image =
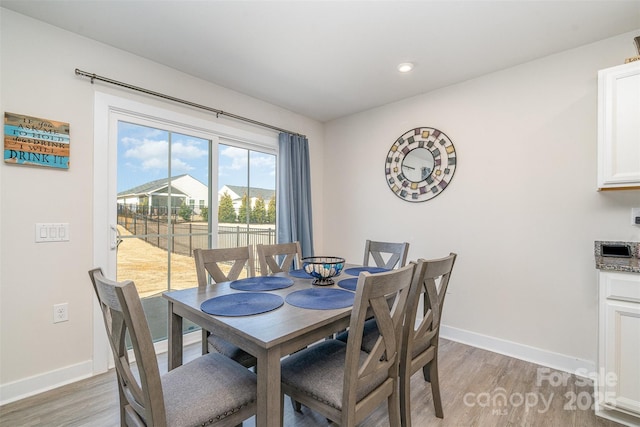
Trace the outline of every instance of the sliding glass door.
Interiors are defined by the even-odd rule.
[[[117,121],[117,198],[116,202],[118,243],[117,248],[117,280],[133,280],[141,296],[154,341],[166,339],[167,306],[161,294],[169,290],[193,287],[197,283],[192,254],[195,247],[207,247],[210,233],[208,214],[211,201],[209,189],[210,185],[212,140],[137,123]],[[185,325],[185,331],[197,328],[194,324]]]
[[[207,139],[184,131],[177,132],[168,127],[153,125],[132,119],[117,121],[117,196],[116,200],[117,222],[116,264],[117,280],[133,280],[136,284],[155,342],[167,338],[167,307],[163,292],[197,286],[193,249],[200,248],[244,246],[250,244],[275,242],[275,154],[254,150],[231,140],[218,138]],[[183,332],[197,330],[196,325],[187,322]]]

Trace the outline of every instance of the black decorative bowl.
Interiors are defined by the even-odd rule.
[[[324,286],[333,285],[334,283],[332,278],[340,274],[344,267],[345,263],[345,259],[340,257],[326,256],[318,256],[314,257],[306,257],[302,259],[303,268],[306,273],[315,278],[313,282],[314,285]]]

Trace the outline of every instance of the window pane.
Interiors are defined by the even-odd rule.
[[[219,189],[218,193],[219,201],[218,219],[219,225],[240,224],[247,224],[246,196],[248,180],[248,150],[241,148],[220,144],[218,150],[219,150],[218,163],[218,183]],[[218,247],[235,247],[243,245],[225,245]],[[229,199],[233,207],[233,211],[230,210]]]
[[[275,171],[276,159],[275,155],[222,144],[219,146],[218,209],[218,247],[236,247],[250,244],[254,246],[259,243],[268,244],[275,243],[275,190],[276,176]],[[256,273],[259,274],[259,265],[256,265]]]
[[[177,133],[170,133],[171,141],[170,186],[172,207],[175,214],[170,218],[171,227],[169,235],[170,241],[170,277],[168,289],[172,290],[189,288],[197,285],[197,280],[193,255],[194,248],[208,248],[208,227],[209,173],[209,150],[210,142],[204,139]],[[206,200],[204,206],[195,206],[195,200]]]
[[[208,222],[206,218],[208,205],[209,159],[210,141],[185,135],[120,121],[118,127],[117,197],[118,215],[118,226],[122,241],[118,248],[117,259],[117,280],[131,279],[136,283],[150,327],[154,341],[167,339],[167,303],[161,296],[163,291],[192,287],[197,285],[195,270],[192,255],[194,247],[208,247]],[[186,322],[185,331],[197,329],[196,325]],[[203,200],[202,204],[195,207],[194,200]]]
[[[166,250],[167,234],[166,219],[167,215],[166,200],[168,153],[168,132],[161,130],[119,121],[118,126],[117,167],[117,192],[118,226],[122,241],[118,246],[117,259],[117,280],[134,280],[141,297],[147,297],[166,290],[168,279],[168,259]],[[163,187],[165,195],[159,194]]]

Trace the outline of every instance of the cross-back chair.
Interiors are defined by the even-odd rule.
[[[382,402],[387,401],[390,426],[398,426],[400,422],[398,383],[398,374],[403,322],[410,293],[415,264],[384,273],[372,274],[364,272],[359,275],[350,323],[350,338],[347,343],[332,339],[326,340],[291,355],[281,362],[282,389],[296,404],[302,404],[344,427],[351,427],[360,422]],[[372,313],[381,333],[370,354],[360,351],[364,323],[369,313]],[[387,301],[393,299],[391,306]]]
[[[405,242],[400,243],[386,242],[366,240],[363,265],[368,266],[371,259],[373,259],[375,266],[390,269],[405,266],[409,248],[409,243]]]
[[[404,344],[402,357],[400,363],[400,397],[402,412],[402,427],[411,427],[410,388],[410,380],[413,374],[422,368],[425,381],[430,382],[436,416],[440,419],[444,417],[439,383],[438,362],[439,334],[445,297],[453,267],[458,254],[451,253],[444,258],[428,260],[422,259],[418,260],[415,276],[419,286],[415,298],[409,302],[403,335]],[[420,294],[424,295],[423,302],[422,319],[416,327],[416,320],[418,316],[420,298]]]
[[[104,277],[101,268],[88,271],[103,315],[105,327],[114,358],[118,383],[121,426],[145,426],[166,427],[204,425],[215,427],[228,427],[241,425],[242,421],[254,415],[256,410],[256,379],[255,374],[220,354],[209,354],[200,357],[161,376],[150,332],[136,287],[132,281],[115,282]],[[127,334],[130,338],[137,369],[131,369],[126,342]],[[224,395],[224,400],[218,397]]]
[[[237,280],[245,270],[247,277],[254,277],[255,273],[254,268],[253,247],[251,245],[234,248],[194,249],[194,257],[199,288],[205,288],[210,285],[209,276],[214,284],[229,281]],[[216,351],[247,367],[252,367],[256,365],[257,361],[255,357],[231,343],[217,336],[210,331],[202,329],[202,353],[206,354],[211,349]]]
[[[457,255],[452,253],[446,257],[432,260],[418,259],[414,276],[415,296],[409,302],[403,332],[403,352],[401,356],[399,368],[400,374],[400,398],[402,413],[402,427],[411,427],[410,390],[410,378],[422,367],[423,376],[431,385],[435,411],[438,418],[443,418],[443,413],[437,364],[439,331],[444,301],[450,277]],[[361,349],[366,352],[372,352],[379,335],[378,326],[374,321],[369,320],[365,323]],[[416,321],[420,307],[420,295],[424,295],[420,324],[416,327]],[[347,332],[339,334],[337,338],[346,342],[350,338]]]
[[[275,244],[268,245],[260,244],[256,244],[257,255],[259,262],[261,275],[265,276],[271,274],[284,271],[289,271],[293,269],[301,268],[302,254],[300,243],[297,240],[296,242]]]
[[[246,271],[246,277],[253,277],[255,273],[253,254],[253,249],[251,245],[233,248],[194,249],[194,256],[196,264],[197,278],[199,287],[206,287],[209,283],[207,273],[209,274],[214,283],[218,283],[238,279],[243,272]]]

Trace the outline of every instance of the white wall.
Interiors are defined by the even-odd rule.
[[[168,68],[0,8],[1,20],[1,47],[0,88],[2,112],[11,112],[70,123],[70,168],[66,171],[0,164],[0,237],[0,403],[91,374],[93,296],[87,272],[92,266],[93,241],[92,237],[94,92],[97,90],[183,112],[260,133],[272,133],[267,130],[155,100],[101,84],[91,85],[88,79],[77,77],[73,72],[77,68],[302,133],[309,137],[312,155],[313,204],[322,205],[323,159],[323,128],[320,123],[247,96],[205,82]],[[68,222],[70,226],[70,242],[34,244],[34,226],[35,222]],[[52,324],[53,304],[69,303],[69,322]],[[320,214],[314,217],[317,243],[321,248],[323,234]]]
[[[446,301],[443,335],[562,369],[593,368],[596,356],[597,286],[593,247],[595,240],[640,240],[640,228],[630,224],[630,208],[640,206],[640,191],[596,192],[597,70],[624,63],[625,58],[637,55],[632,41],[637,31],[491,74],[453,86],[331,122],[325,125],[325,208],[323,212],[326,253],[359,261],[366,239],[410,242],[409,259],[442,257],[451,251],[459,253]],[[438,128],[452,138],[458,157],[457,169],[451,184],[440,196],[422,203],[407,203],[394,195],[385,182],[384,161],[393,142],[406,131],[422,126]]]

